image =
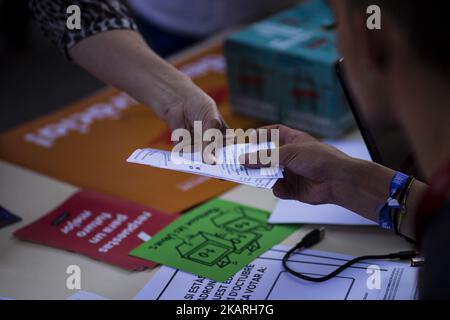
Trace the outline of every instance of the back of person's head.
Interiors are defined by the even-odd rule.
[[[424,61],[440,71],[450,74],[450,40],[449,42],[450,4],[448,1],[437,0],[433,1],[397,0],[348,0],[351,9],[365,10],[369,5],[378,5],[381,9],[381,13],[382,17],[388,17],[395,21],[403,31],[411,46]]]

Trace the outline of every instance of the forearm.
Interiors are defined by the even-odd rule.
[[[381,205],[385,203],[389,195],[389,189],[391,181],[395,173],[393,170],[371,162],[354,159],[350,159],[343,165],[336,183],[333,189],[338,191],[333,194],[333,203],[337,204],[355,212],[373,221],[378,222],[378,210]],[[426,185],[419,181],[415,181],[409,193],[406,204],[408,212],[404,220],[403,220],[400,232],[409,237],[414,238],[414,224],[417,207],[426,188]]]
[[[81,40],[88,38],[96,34],[113,30],[132,30],[137,31],[137,26],[124,4],[119,0],[73,0],[69,2],[65,0],[28,0],[30,8],[40,28],[46,37],[50,39],[64,54],[69,59],[68,51]],[[68,29],[67,24],[68,15],[66,11],[69,5],[75,5],[80,8],[81,16],[81,29]]]
[[[190,79],[152,52],[138,33],[130,30],[115,30],[97,34],[81,41],[71,48],[69,52],[71,58],[89,72],[101,80],[125,91],[137,100],[147,105],[151,105],[160,117],[166,106],[182,103],[184,98],[182,93],[186,87],[194,86]]]

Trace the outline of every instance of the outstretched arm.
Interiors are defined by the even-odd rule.
[[[128,13],[126,8],[119,0],[79,0],[70,2],[79,6],[81,10],[81,30],[69,30],[66,26],[67,13],[66,15],[67,2],[63,0],[30,0],[30,6],[44,33],[71,59],[101,80],[123,90],[142,103],[151,106],[157,115],[167,123],[171,129],[183,128],[193,131],[194,120],[203,121],[203,129],[215,128],[222,129],[226,126],[218,111],[214,101],[199,88],[186,76],[155,54],[147,45],[137,30],[136,24]]]

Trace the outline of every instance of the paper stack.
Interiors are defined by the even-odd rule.
[[[263,144],[240,144],[230,145],[218,150],[215,157],[217,164],[211,165],[204,163],[201,159],[201,152],[193,153],[181,154],[173,152],[155,149],[139,149],[133,152],[127,161],[131,163],[140,164],[171,170],[195,174],[261,188],[271,189],[274,186],[278,179],[283,178],[282,169],[279,167],[275,167],[256,169],[250,169],[245,167],[240,164],[239,159],[241,155],[263,150],[272,149],[276,146],[272,143],[265,143]]]

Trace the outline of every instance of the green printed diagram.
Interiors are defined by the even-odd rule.
[[[145,243],[131,251],[129,255],[152,261],[200,276],[220,282],[225,281],[274,245],[278,243],[297,230],[297,226],[270,225],[267,221],[270,213],[265,211],[220,199],[214,199],[184,214]]]
[[[243,207],[236,207],[230,210],[220,212],[211,218],[211,223],[221,231],[214,234],[202,231],[190,236],[188,241],[184,241],[175,247],[182,258],[208,266],[215,265],[222,268],[232,263],[230,258],[230,254],[240,254],[246,252],[251,253],[261,248],[260,243],[257,241],[262,237],[264,232],[270,231],[273,227],[266,222],[267,217],[261,214],[261,211]]]

